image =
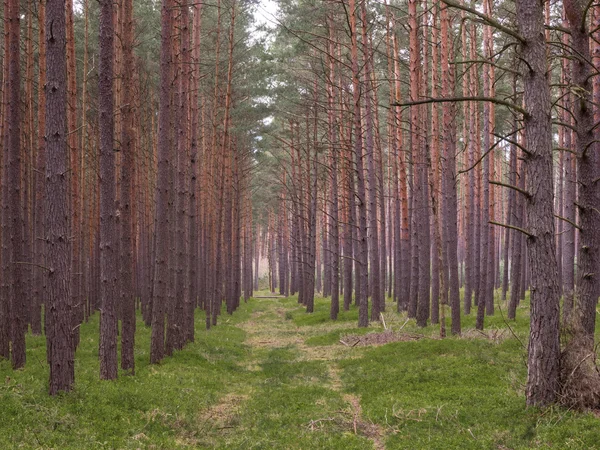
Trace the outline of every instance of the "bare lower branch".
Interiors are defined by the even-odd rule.
[[[555,214],[554,213],[554,217],[555,217],[568,223],[578,230],[581,230],[581,227],[569,219],[565,217]]]
[[[525,39],[521,35],[515,31],[503,25],[497,21],[487,15],[480,12],[473,8],[457,3],[452,0],[442,0],[445,4],[451,7],[462,10],[474,15],[482,20],[487,24],[513,37],[522,43],[525,43]]]
[[[556,120],[553,120],[552,123],[554,125],[562,126],[563,127],[568,128],[576,132],[578,131],[576,127],[567,123]]]
[[[490,179],[489,184],[496,185],[512,189],[522,194],[527,198],[531,198],[532,196],[529,192],[517,186],[497,181],[493,181],[491,180]]]
[[[494,132],[493,135],[496,137],[517,147],[527,155],[531,155],[531,153],[522,145],[515,140],[510,139],[507,137],[501,135]]]
[[[468,96],[466,97],[433,98],[431,98],[407,102],[394,103],[389,106],[414,106],[424,104],[435,103],[458,102],[467,102],[471,101],[482,102],[488,102],[500,105],[505,106],[519,112],[526,117],[529,115],[526,110],[521,107],[520,106],[508,101],[493,97],[477,96]]]
[[[522,228],[511,225],[493,221],[489,221],[488,223],[494,225],[500,226],[506,228],[512,229],[520,232],[524,234],[530,238],[535,238],[535,236],[524,229]]]
[[[12,264],[27,265],[40,268],[45,270],[49,272],[53,272],[53,270],[52,269],[39,264],[28,262],[12,262]]]

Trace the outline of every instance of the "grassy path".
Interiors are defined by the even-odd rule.
[[[514,449],[545,448],[600,449],[600,421],[593,414],[578,414],[559,409],[541,411],[524,409],[523,383],[526,375],[522,342],[526,342],[528,319],[525,305],[512,325],[517,338],[507,331],[501,314],[487,318],[485,335],[472,331],[474,317],[463,317],[464,335],[460,338],[437,339],[437,327],[417,329],[411,320],[389,311],[384,315],[387,327],[406,334],[411,339],[375,346],[361,346],[374,337],[357,338],[345,336],[381,331],[379,323],[366,330],[356,330],[357,310],[341,313],[338,322],[329,321],[329,301],[317,298],[315,314],[306,314],[295,298],[254,298],[233,314],[221,317],[218,326],[207,332],[203,329],[204,315],[198,312],[196,341],[158,365],[148,365],[150,331],[140,321],[136,338],[136,376],[121,373],[117,382],[98,381],[98,316],[81,327],[81,344],[76,357],[76,391],[58,398],[48,398],[44,338],[28,336],[28,364],[25,370],[13,372],[8,361],[0,361],[0,448],[71,449],[309,449]]]
[[[338,362],[356,357],[358,352],[336,342],[328,345],[310,346],[305,341],[327,335],[334,335],[350,326],[347,322],[334,323],[330,322],[301,327],[293,319],[291,311],[302,314],[294,300],[282,299],[276,302],[259,299],[259,310],[253,313],[249,319],[239,325],[246,333],[245,343],[251,348],[252,353],[250,369],[261,370],[283,370],[284,378],[277,377],[277,382],[282,384],[277,390],[284,392],[289,390],[292,395],[298,388],[305,387],[309,389],[316,388],[330,391],[314,401],[319,407],[319,416],[311,416],[308,410],[304,418],[300,409],[296,417],[297,421],[294,425],[303,427],[310,432],[308,439],[323,448],[328,445],[351,446],[358,444],[358,448],[367,448],[371,446],[378,450],[384,448],[383,432],[380,427],[366,420],[363,416],[358,396],[344,392]],[[331,439],[330,434],[340,434],[346,438],[339,441]],[[289,448],[297,446],[296,437],[285,445]],[[261,392],[257,395],[267,395],[271,392]]]

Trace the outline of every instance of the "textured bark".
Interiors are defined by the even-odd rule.
[[[349,0],[350,21],[350,31],[352,43],[351,52],[352,70],[353,100],[353,152],[356,175],[356,199],[358,204],[356,205],[358,222],[357,233],[358,233],[356,258],[357,266],[356,276],[358,286],[360,281],[360,291],[356,288],[356,300],[359,306],[359,317],[358,324],[360,328],[369,326],[368,309],[368,252],[367,229],[367,214],[366,193],[364,176],[361,107],[361,91],[359,77],[357,22],[358,11],[355,0]]]
[[[87,322],[91,313],[92,281],[94,278],[91,272],[92,271],[93,239],[92,227],[93,216],[92,212],[93,204],[93,196],[90,195],[83,215],[82,230],[82,245],[84,254],[83,258],[84,264],[82,280],[82,286],[81,299],[83,303],[83,320]],[[82,125],[81,134],[81,149],[87,149],[91,148],[88,132],[87,114],[88,102],[88,89],[89,53],[88,49],[89,35],[89,7],[88,0],[84,0],[83,5],[84,37],[83,48],[83,67],[81,121]],[[86,158],[81,157],[81,176],[84,180],[86,171],[90,170],[93,163]],[[81,194],[82,202],[86,197],[86,183],[81,182]]]
[[[77,86],[77,74],[75,48],[75,38],[73,18],[73,0],[66,0],[67,61],[67,118],[68,144],[70,155],[71,205],[71,230],[73,237],[71,248],[72,252],[71,259],[71,288],[73,311],[73,326],[75,330],[73,345],[77,346],[79,342],[79,325],[83,319],[83,304],[81,300],[81,240],[80,171],[81,152],[78,145]],[[118,240],[115,234],[113,244],[117,246]]]
[[[525,134],[525,146],[530,153],[526,159],[527,171],[527,190],[531,196],[526,200],[527,227],[532,236],[527,239],[529,264],[531,272],[531,319],[528,352],[528,375],[526,397],[528,406],[543,406],[555,401],[558,390],[560,349],[559,340],[559,301],[557,281],[557,268],[554,241],[552,149],[551,104],[546,61],[547,49],[544,37],[544,21],[541,3],[519,0],[516,4],[518,29],[524,40],[521,46],[521,56],[527,67],[523,75],[524,83],[524,103],[527,114],[524,118]]]
[[[114,40],[113,2],[109,0],[102,0],[100,7],[100,30],[99,39],[100,45],[99,68],[99,120],[100,142],[100,213],[101,293],[101,315],[99,356],[100,360],[100,379],[117,379],[117,318],[115,297],[116,293],[116,260],[115,250],[117,238],[117,233],[115,217],[115,155],[113,143],[114,129],[114,90],[113,86]]]
[[[430,239],[428,184],[428,145],[426,141],[426,115],[423,106],[411,107],[411,138],[414,176],[413,187],[413,210],[415,229],[413,235],[415,239],[413,250],[417,254],[413,254],[413,277],[415,268],[418,273],[418,282],[411,287],[411,309],[409,306],[409,316],[413,308],[418,326],[426,326],[430,310]],[[421,52],[418,36],[417,6],[419,0],[409,0],[408,5],[409,20],[410,78],[410,101],[417,101],[424,93],[424,85],[422,81]]]
[[[404,311],[408,309],[410,300],[411,252],[410,225],[407,160],[407,153],[404,147],[403,133],[401,125],[402,121],[402,113],[400,107],[395,107],[395,120],[397,125],[396,138],[398,149],[398,168],[400,207],[401,214],[400,231],[399,237],[400,241],[399,247],[400,257],[399,266],[400,274],[399,278],[398,309]],[[395,97],[397,102],[401,102],[401,96],[400,71],[398,58],[394,58]],[[394,34],[393,41],[394,55],[398,55],[399,51],[398,46],[398,40]]]
[[[280,281],[279,288],[279,294],[285,296],[288,289],[287,282],[287,255],[285,251],[284,242],[285,238],[284,234],[285,219],[282,220],[282,215],[284,215],[285,207],[285,195],[283,191],[280,195],[279,218],[277,227],[277,239],[278,259],[279,277]],[[285,186],[285,174],[283,182]]]
[[[26,57],[24,102],[25,106],[25,113],[22,132],[23,136],[21,151],[23,162],[22,178],[23,218],[22,255],[23,261],[32,261],[34,256],[33,211],[35,207],[32,192],[33,185],[34,151],[35,144],[34,121],[34,72],[33,35],[33,1],[29,0],[26,12],[27,30],[25,41]],[[23,292],[24,298],[28,299],[25,314],[25,331],[31,322],[31,315],[33,303],[32,298],[33,288],[32,284],[33,266],[27,263],[23,268]]]
[[[329,240],[330,240],[329,234],[330,220],[328,216],[329,211],[328,210],[330,193],[327,184],[323,190],[323,196],[321,222],[321,245],[319,257],[319,262],[317,265],[317,289],[322,286],[322,294],[325,299],[331,295],[331,253]],[[322,284],[320,284],[321,274],[321,260],[323,265],[322,278]]]
[[[570,25],[572,47],[575,55],[571,64],[573,89],[578,92],[577,99],[574,103],[574,117],[576,130],[575,139],[575,149],[577,156],[577,181],[579,189],[577,203],[580,230],[579,247],[577,262],[577,273],[576,306],[581,325],[588,338],[593,342],[594,336],[599,289],[598,284],[600,264],[600,233],[598,225],[598,212],[600,208],[600,196],[598,185],[599,164],[600,158],[597,154],[598,147],[594,139],[594,119],[592,99],[590,39],[585,20],[583,18],[588,5],[580,0],[564,0],[565,12]]]
[[[343,231],[343,259],[344,273],[343,280],[344,310],[349,310],[352,300],[353,275],[354,255],[354,245],[353,241],[355,225],[355,220],[354,184],[351,166],[351,162],[352,158],[348,155],[351,149],[345,148],[346,155],[344,167],[346,185],[345,188],[346,193],[345,198],[345,217]],[[354,280],[357,280],[358,274],[354,274]]]
[[[45,27],[52,30],[52,34],[48,35],[45,43],[47,51],[44,63],[47,70],[45,90],[46,103],[45,114],[47,160],[45,176],[45,228],[46,262],[48,269],[44,273],[46,288],[46,334],[48,359],[50,370],[49,394],[54,395],[61,391],[71,391],[74,383],[74,354],[72,339],[70,280],[70,244],[69,179],[63,175],[69,168],[69,157],[67,145],[67,115],[66,60],[65,47],[66,43],[65,0],[48,0],[46,6]]]
[[[513,234],[513,230],[507,227],[504,234],[503,268],[502,291],[502,300],[506,301],[507,294],[509,286],[509,275],[510,265],[512,262],[513,255],[511,252],[511,245],[514,239]],[[516,186],[516,164],[517,148],[515,144],[511,144],[509,158],[508,183],[513,186]],[[515,225],[512,223],[513,217],[513,211],[515,207],[516,192],[511,188],[508,193],[506,217],[506,223],[509,225]],[[516,77],[513,82],[513,93],[516,89]],[[513,129],[515,129],[516,119],[513,123]]]
[[[389,214],[388,223],[390,233],[389,241],[389,273],[390,279],[388,296],[392,297],[396,305],[396,310],[400,311],[399,297],[400,293],[401,257],[400,249],[401,235],[400,227],[401,213],[399,190],[399,140],[397,136],[400,123],[396,121],[399,112],[398,107],[392,107],[388,110],[387,121],[387,136],[389,153],[388,157],[389,177],[389,199],[388,210]],[[395,66],[397,65],[394,50],[394,38],[392,32],[392,27],[395,19],[391,13],[389,6],[386,1],[386,44],[387,70],[389,94],[389,105],[401,101],[396,98],[395,85]]]
[[[445,230],[445,244],[447,252],[449,299],[451,314],[452,321],[451,330],[452,334],[461,334],[460,307],[460,289],[458,248],[457,185],[456,158],[456,108],[454,104],[445,102],[443,110],[444,144],[443,152],[442,188],[444,189],[445,203],[444,214],[446,226]],[[454,89],[454,73],[450,66],[448,57],[450,53],[450,37],[451,21],[446,8],[441,8],[441,32],[442,36],[441,63],[442,74],[449,74],[443,77],[442,92],[445,98],[452,96]]]
[[[330,192],[329,205],[329,226],[327,230],[330,252],[331,276],[330,285],[331,299],[330,318],[335,321],[340,310],[339,287],[340,282],[339,277],[340,240],[339,237],[339,210],[338,187],[338,160],[340,156],[337,148],[339,140],[337,134],[335,119],[335,112],[336,103],[334,87],[333,83],[336,78],[334,55],[333,32],[333,26],[331,17],[328,17],[328,23],[330,42],[328,46],[329,50],[328,62],[329,80],[332,80],[327,84],[328,104],[328,128],[330,147],[329,151],[331,164],[329,194]]]
[[[420,207],[422,183],[421,185],[420,168],[417,164],[420,151],[419,131],[421,106],[410,108],[410,160],[413,177],[410,184],[411,198],[411,264],[410,295],[408,311],[408,317],[416,318],[419,295],[420,267],[419,263],[420,257],[419,237],[420,213],[416,210]],[[420,57],[418,35],[417,12],[417,0],[412,0],[408,2],[409,28],[409,61],[410,79],[409,98],[411,102],[419,99],[419,69]]]
[[[370,272],[369,285],[372,299],[371,308],[371,320],[378,321],[384,304],[384,294],[382,290],[381,277],[380,243],[378,230],[377,197],[378,184],[376,170],[374,130],[374,116],[372,92],[370,88],[370,82],[372,67],[372,57],[368,46],[367,15],[364,0],[361,4],[362,34],[362,50],[365,63],[364,72],[364,85],[366,89],[364,94],[365,106],[365,149],[367,160],[367,184],[368,206],[367,210],[368,216],[368,248]]]
[[[173,153],[170,144],[171,120],[170,90],[171,80],[171,41],[172,29],[171,16],[172,0],[163,0],[161,12],[161,37],[160,78],[158,132],[158,169],[156,185],[156,195],[155,218],[156,225],[155,240],[155,251],[154,285],[150,362],[157,363],[163,359],[165,352],[165,309],[167,298],[167,285],[169,281],[169,267],[170,255],[168,239],[168,230],[171,225],[172,206],[170,202],[172,186],[172,182],[170,178]]]
[[[135,110],[132,106],[134,102],[133,69],[133,35],[134,29],[132,0],[122,0],[122,21],[123,25],[120,43],[122,47],[123,61],[122,81],[123,85],[123,103],[121,109],[121,143],[122,163],[120,177],[120,271],[119,278],[121,290],[120,294],[122,313],[121,358],[121,367],[134,373],[135,368],[134,345],[136,320],[135,315],[135,303],[133,283],[133,227],[132,182],[134,178],[134,171],[136,144],[135,140],[134,119]]]
[[[440,308],[444,308],[448,301],[447,288],[447,247],[443,242],[441,218],[445,209],[445,200],[443,196],[444,191],[440,188],[441,178],[441,161],[440,157],[441,139],[440,110],[437,104],[433,104],[431,108],[431,154],[430,175],[429,179],[432,215],[432,223],[431,232],[433,239],[431,266],[431,324],[438,324],[440,320]],[[431,98],[439,98],[439,77],[438,72],[441,65],[437,45],[433,44],[430,49],[431,53]],[[438,10],[434,7],[431,30],[431,40],[435,43],[439,42]],[[427,21],[427,15],[423,15],[423,21]],[[443,234],[445,239],[445,229]]]
[[[311,187],[306,201],[310,201],[310,208],[308,216],[308,259],[305,265],[306,269],[306,298],[305,296],[306,311],[311,314],[314,310],[315,282],[316,248],[317,246],[317,201],[318,163],[318,150],[316,136],[317,110],[316,106],[317,94],[317,84],[315,80],[315,92],[314,123],[315,123],[313,144],[314,148],[314,155],[307,160],[313,159],[309,174],[309,180]]]
[[[564,151],[564,184],[563,188],[564,204],[563,215],[568,222],[563,223],[563,272],[562,276],[563,286],[563,322],[566,323],[570,320],[574,302],[575,280],[575,245],[576,229],[572,224],[576,223],[576,214],[575,207],[577,191],[576,158],[570,151]],[[572,124],[572,116],[570,112],[572,108],[571,100],[572,94],[564,91],[562,121],[567,124]],[[568,60],[564,59],[562,63],[562,83],[566,86],[570,86],[571,80]],[[572,149],[572,134],[570,128],[566,128],[562,131],[563,139],[562,146],[566,149]],[[569,37],[565,34],[563,38],[563,43],[569,46]],[[569,26],[565,19],[565,28]]]
[[[45,127],[46,101],[45,89],[38,89],[38,113],[37,117],[38,131],[36,161],[36,174],[34,178],[35,201],[36,207],[34,213],[34,237],[40,237],[45,236],[45,202],[44,198],[45,190],[46,155]],[[38,335],[42,334],[41,306],[44,301],[45,283],[46,278],[41,270],[34,270],[34,287],[32,300],[31,319],[32,334]],[[39,28],[38,43],[39,63],[38,86],[46,86],[46,46],[45,19],[46,1],[40,0],[38,7],[38,22]],[[34,239],[34,247],[36,262],[41,265],[45,265],[45,255],[46,243],[40,239]]]
[[[489,155],[483,161],[482,197],[481,202],[480,231],[481,235],[480,246],[480,274],[478,286],[478,291],[476,295],[478,299],[477,304],[476,328],[480,330],[484,329],[484,320],[486,305],[488,302],[488,291],[487,291],[489,271],[490,239],[489,227],[490,213],[490,187],[489,183],[490,179],[490,160]],[[483,132],[484,136],[483,151],[486,152],[490,149],[490,111],[488,102],[484,103],[483,126]],[[484,73],[484,96],[488,96],[489,84],[489,78]]]
[[[9,295],[3,300],[9,304],[11,352],[11,360],[13,369],[24,367],[26,360],[25,335],[27,327],[28,301],[24,294],[24,275],[22,266],[23,258],[23,215],[21,199],[22,189],[21,172],[22,168],[21,145],[20,88],[20,17],[19,2],[15,0],[9,0],[8,5],[8,80],[5,85],[8,90],[6,112],[6,132],[3,163],[6,182],[3,192],[5,208],[3,212],[3,264],[9,285],[5,293]]]
[[[1,201],[2,212],[1,217],[1,249],[0,254],[3,273],[8,275],[1,278],[0,293],[0,356],[4,358],[10,358],[11,321],[10,314],[10,280],[8,276],[10,272],[9,261],[9,246],[8,217],[8,197],[6,193],[8,189],[6,171],[6,157],[3,152],[2,158]],[[10,37],[9,28],[9,0],[4,0],[3,3],[5,13],[3,19],[4,31],[4,43],[2,76],[2,107],[1,134],[3,149],[8,149],[8,116],[7,112],[8,106],[8,85]]]
[[[198,203],[200,199],[196,197],[197,179],[200,167],[198,162],[200,146],[200,130],[199,107],[200,68],[201,58],[200,53],[202,18],[202,3],[193,5],[193,23],[191,64],[191,119],[190,154],[189,158],[190,164],[190,182],[189,235],[190,247],[188,265],[188,273],[190,305],[186,315],[187,319],[186,334],[188,341],[193,342],[195,330],[194,312],[199,300],[200,289],[198,279],[200,273],[198,235],[199,214],[200,208]]]
[[[489,184],[489,180],[496,180],[495,173],[495,151],[493,150],[486,156],[489,161],[488,178],[487,183],[484,181],[488,194],[484,192],[484,196],[488,196],[487,206],[486,204],[488,220],[481,224],[487,226],[488,261],[488,263],[485,269],[487,273],[485,277],[486,283],[484,287],[485,299],[485,315],[494,315],[495,260],[496,250],[495,228],[489,224],[489,221],[495,221],[495,186]],[[484,120],[486,120],[487,134],[487,145],[484,146],[486,152],[494,146],[495,118],[495,105],[490,102],[486,102],[484,106]],[[494,62],[493,31],[492,27],[484,27],[484,52],[487,60]],[[495,67],[492,65],[486,69],[484,77],[484,87],[487,81],[487,88],[484,94],[492,98],[495,96]],[[484,1],[484,10],[488,15],[492,14],[491,0]],[[487,114],[485,109],[487,105]]]

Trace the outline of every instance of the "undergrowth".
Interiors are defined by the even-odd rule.
[[[457,449],[600,448],[600,421],[595,415],[576,413],[558,407],[542,410],[525,408],[524,393],[528,311],[527,301],[518,308],[518,316],[509,329],[497,302],[496,315],[487,318],[484,334],[474,331],[474,314],[462,317],[463,336],[440,339],[438,325],[419,328],[389,302],[383,315],[387,331],[379,321],[367,329],[356,329],[357,307],[340,312],[338,322],[329,321],[329,300],[316,298],[314,314],[307,314],[295,297],[278,299],[252,299],[232,315],[222,315],[218,326],[206,332],[203,312],[197,312],[195,342],[158,365],[149,365],[150,331],[139,319],[136,341],[136,376],[120,373],[118,381],[108,382],[98,380],[98,315],[81,327],[81,343],[76,355],[76,386],[74,392],[52,398],[47,395],[48,370],[45,353],[45,337],[27,336],[27,368],[13,372],[8,361],[0,361],[0,448],[121,449],[229,448],[250,449],[350,449],[381,448],[398,449]],[[344,338],[374,332],[408,333],[420,339],[370,346],[354,346]]]

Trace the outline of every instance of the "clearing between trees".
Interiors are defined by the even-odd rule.
[[[430,449],[434,448],[489,449],[564,448],[584,449],[597,448],[600,437],[599,419],[593,414],[574,413],[561,408],[524,408],[525,363],[528,328],[528,300],[518,308],[516,320],[509,331],[500,312],[490,317],[486,332],[474,332],[475,316],[463,316],[464,336],[439,339],[438,327],[418,328],[390,303],[383,315],[386,327],[377,322],[367,329],[357,329],[358,308],[340,312],[337,322],[329,321],[329,301],[317,297],[314,314],[307,314],[295,297],[283,298],[253,298],[209,331],[199,331],[194,342],[157,365],[149,365],[150,329],[143,326],[140,316],[136,340],[136,377],[122,371],[117,381],[98,381],[98,314],[81,326],[81,343],[75,359],[77,383],[72,393],[51,398],[47,394],[48,367],[44,364],[45,338],[27,335],[28,360],[33,361],[24,370],[12,371],[9,360],[0,362],[2,408],[0,412],[0,448],[117,448],[121,449],[228,448],[253,449]],[[204,312],[196,311],[197,329],[204,323]]]

